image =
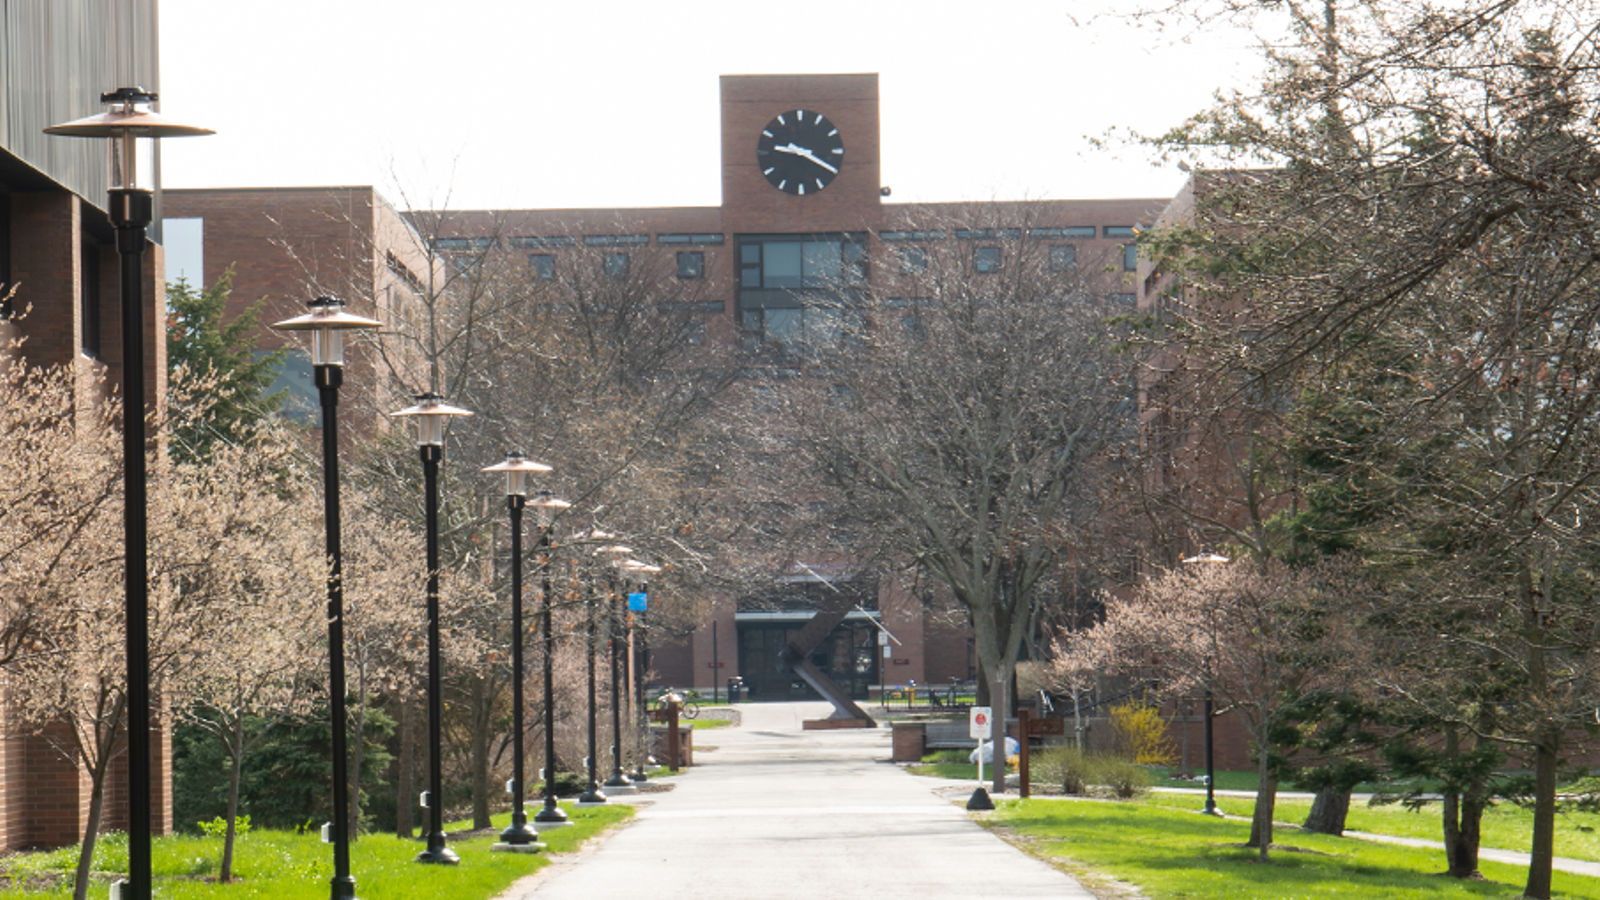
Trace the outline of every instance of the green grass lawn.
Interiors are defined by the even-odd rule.
[[[631,807],[621,805],[566,810],[574,825],[540,832],[539,839],[550,847],[538,855],[494,852],[490,848],[510,819],[509,813],[494,817],[494,833],[450,839],[449,847],[462,858],[457,866],[426,866],[412,861],[424,843],[380,834],[365,835],[351,845],[351,871],[361,897],[446,897],[463,900],[494,897],[522,877],[548,864],[550,853],[572,852],[583,840],[632,816]],[[325,900],[333,873],[332,848],[313,834],[257,830],[240,837],[235,848],[235,883],[224,885],[214,883],[221,847],[221,839],[180,835],[158,838],[152,847],[153,895],[164,900],[210,900],[256,898]],[[0,860],[0,898],[58,898],[71,896],[70,881],[78,850],[75,846],[45,853],[19,855]],[[104,835],[97,845],[94,864],[96,883],[90,890],[90,897],[105,897],[114,873],[127,871],[126,835]],[[445,832],[465,831],[469,823],[448,823]]]
[[[1097,876],[1132,883],[1150,899],[1229,900],[1304,898],[1323,900],[1518,897],[1526,874],[1520,867],[1483,863],[1484,882],[1463,882],[1435,875],[1444,867],[1442,851],[1417,850],[1288,830],[1276,834],[1277,843],[1296,849],[1274,848],[1268,865],[1257,863],[1255,851],[1241,847],[1248,836],[1249,822],[1201,816],[1191,809],[1168,806],[1169,798],[1157,794],[1140,802],[1124,803],[1068,799],[1002,800],[990,823],[1026,849],[1094,882]],[[1555,873],[1556,897],[1600,899],[1600,880]]]
[[[1399,804],[1373,806],[1357,801],[1352,803],[1346,822],[1346,829],[1441,841],[1440,805],[1432,802],[1415,812]],[[1481,847],[1526,852],[1531,843],[1531,811],[1509,803],[1501,803],[1487,810],[1482,821]],[[1570,811],[1557,814],[1556,820],[1555,852],[1557,856],[1600,862],[1600,813]],[[1275,820],[1296,824],[1303,822],[1310,809],[1310,801],[1278,799],[1275,808]],[[1224,812],[1248,815],[1252,806],[1249,801],[1238,801],[1239,810],[1230,809],[1230,802],[1218,801]]]

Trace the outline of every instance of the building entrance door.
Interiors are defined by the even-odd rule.
[[[790,635],[804,627],[802,622],[741,622],[738,628],[739,670],[752,700],[784,700],[819,699],[815,691],[795,674],[784,658]],[[866,620],[850,619],[837,626],[811,654],[810,661],[856,700],[868,699],[870,685],[877,683],[879,660],[875,626]]]

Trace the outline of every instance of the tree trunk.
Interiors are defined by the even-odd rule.
[[[1276,780],[1270,775],[1270,754],[1266,738],[1267,729],[1263,725],[1257,737],[1258,747],[1258,787],[1250,835],[1246,846],[1258,848],[1260,861],[1268,860],[1272,839],[1273,817],[1275,806]]]
[[[1443,838],[1447,860],[1447,875],[1461,879],[1478,877],[1478,863],[1481,819],[1487,794],[1487,785],[1483,778],[1474,778],[1464,790],[1443,791],[1441,807]],[[1461,754],[1459,729],[1450,727],[1445,730],[1444,752],[1447,758],[1453,760]]]
[[[88,814],[75,872],[74,891],[73,896],[74,900],[87,900],[92,865],[92,861],[105,801],[104,793],[106,763],[103,758],[109,754],[102,754],[102,760],[92,773],[92,785]]]
[[[1540,900],[1546,900],[1550,897],[1552,873],[1554,818],[1556,801],[1557,755],[1559,737],[1550,729],[1539,741],[1535,749],[1535,800],[1528,877],[1523,896]]]
[[[411,735],[411,702],[401,697],[398,701],[398,710],[396,770],[396,819],[395,832],[398,837],[410,840],[414,835],[413,810],[411,803],[414,792],[412,773],[414,764]]]
[[[358,839],[361,804],[360,789],[365,742],[365,725],[368,697],[363,685],[358,695],[355,707],[355,720],[353,732],[353,740],[348,741],[351,751],[347,788],[349,801],[347,832],[350,842]],[[342,728],[347,723],[339,723]]]
[[[1005,665],[997,665],[992,676],[991,695],[995,700],[991,709],[991,736],[992,746],[991,793],[997,795],[1004,794],[1006,775],[1006,723],[1009,712],[1010,676]]]
[[[230,760],[229,789],[225,815],[225,834],[218,878],[221,883],[232,882],[232,869],[237,831],[236,825],[239,801],[244,738],[244,722],[241,714],[235,717],[231,735],[228,744]]]
[[[491,828],[489,801],[490,782],[489,769],[490,722],[492,715],[492,696],[483,678],[474,676],[470,680],[469,692],[471,709],[470,713],[474,726],[469,739],[473,790],[473,826],[475,830]]]
[[[1303,827],[1310,832],[1339,836],[1343,833],[1351,799],[1350,790],[1333,787],[1324,787],[1318,791]]]

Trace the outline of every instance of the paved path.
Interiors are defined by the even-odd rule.
[[[929,780],[907,774],[891,763],[888,730],[802,731],[801,721],[827,715],[826,703],[744,704],[742,726],[696,734],[696,766],[677,778],[673,791],[620,797],[639,806],[636,821],[594,841],[594,849],[556,859],[553,865],[519,882],[497,899],[638,897],[725,900],[729,898],[864,900],[959,898],[1093,897],[1069,876],[1025,854],[978,826]]]

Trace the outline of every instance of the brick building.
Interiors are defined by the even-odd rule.
[[[618,274],[643,264],[670,274],[678,284],[697,283],[695,309],[705,335],[739,342],[743,348],[796,352],[836,327],[837,292],[856,279],[882,294],[894,294],[896,279],[940,255],[957,261],[976,278],[999,270],[1020,240],[1045,245],[1052,265],[1083,267],[1096,291],[1134,305],[1135,226],[1152,220],[1168,201],[1159,199],[894,204],[880,176],[878,78],[873,74],[724,76],[721,81],[721,205],[713,207],[469,211],[449,214],[436,223],[437,247],[472,264],[488,249],[511,255],[537,277],[548,277],[579,259]],[[845,616],[811,654],[814,663],[859,700],[874,684],[941,683],[975,676],[967,629],[936,623],[927,615],[926,598],[890,578],[810,568],[773,574],[774,588],[762,597],[714,597],[706,618],[683,645],[655,649],[652,666],[661,683],[709,689],[741,675],[757,700],[809,696],[811,691],[781,663],[785,644],[809,621],[839,575],[862,608]],[[879,625],[896,641],[880,653]]]
[[[46,136],[43,128],[103,111],[98,93],[131,84],[157,91],[156,0],[88,0],[73,4],[0,1],[0,56],[7,74],[0,82],[0,295],[14,290],[13,298],[0,313],[0,339],[23,338],[19,352],[31,365],[64,367],[73,373],[83,407],[100,402],[102,385],[115,389],[121,373],[119,256],[105,209],[108,183],[105,142]],[[12,721],[10,702],[0,698],[0,850],[78,843],[85,828],[90,796],[90,778],[56,748],[60,734],[35,734]],[[162,254],[153,242],[144,254],[145,390],[151,404],[159,403],[165,392],[165,346],[160,327]],[[171,736],[158,724],[152,743],[154,831],[170,830]],[[103,829],[125,829],[127,818],[125,762],[112,761]]]
[[[1134,305],[1135,225],[1152,220],[1168,201],[1162,198],[964,203],[893,204],[880,176],[878,78],[873,74],[726,76],[721,80],[720,159],[721,204],[707,207],[480,210],[398,214],[369,187],[168,191],[165,208],[175,256],[184,256],[207,285],[232,265],[236,304],[267,297],[264,321],[293,313],[316,292],[335,292],[351,302],[353,311],[399,322],[421,279],[430,294],[450,278],[468,276],[492,254],[499,265],[521,267],[529,278],[553,278],[577,265],[596,267],[598,276],[623,278],[647,271],[691,316],[706,340],[731,341],[772,361],[837,327],[825,309],[841,285],[860,277],[875,290],[893,293],[896,278],[939,257],[956,260],[976,277],[998,271],[1019,241],[1044,245],[1053,266],[1081,268],[1097,292]],[[811,695],[780,661],[785,643],[811,619],[821,598],[839,578],[862,608],[843,617],[812,653],[814,663],[859,699],[875,684],[942,683],[975,675],[967,628],[933,621],[923,593],[886,579],[813,563],[806,571],[775,572],[764,596],[704,598],[707,615],[684,644],[653,647],[652,667],[660,683],[709,689],[740,674],[756,699]],[[302,359],[290,362],[290,378],[309,379],[309,367]],[[879,650],[879,625],[895,637],[887,655]],[[421,249],[424,243],[450,264],[442,272]],[[376,397],[375,411],[396,408]]]

